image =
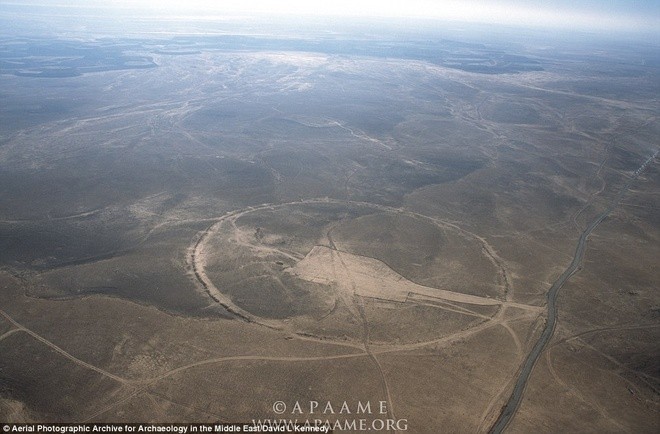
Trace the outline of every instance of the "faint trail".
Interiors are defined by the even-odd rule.
[[[179,373],[196,367],[224,362],[241,361],[263,361],[286,362],[297,362],[318,361],[337,360],[364,357],[368,356],[366,352],[354,353],[326,356],[296,357],[247,355],[237,356],[231,356],[221,357],[203,360],[175,368],[155,377],[141,380],[131,381],[137,384],[144,383],[148,384],[165,379]]]
[[[407,345],[400,345],[389,348],[379,348],[375,352],[367,353],[361,345],[346,343],[338,343],[342,345],[364,350],[360,352],[326,356],[297,357],[277,356],[243,355],[220,357],[202,360],[175,368],[155,377],[144,379],[126,379],[115,375],[81,360],[71,355],[56,345],[18,323],[1,309],[0,314],[18,328],[8,331],[2,336],[21,331],[26,332],[42,343],[54,349],[55,351],[79,365],[92,370],[117,381],[125,385],[140,384],[148,385],[176,374],[196,367],[232,361],[259,361],[292,362],[321,361],[347,359],[363,357],[371,357],[375,358],[374,354],[392,353],[420,348],[429,345],[461,339],[489,327],[499,324],[490,322],[435,340]],[[130,399],[147,389],[141,388],[117,402],[89,416],[85,422],[106,412],[115,406]],[[309,339],[303,336],[302,340],[311,340],[330,345],[339,345],[335,342],[316,339]],[[376,359],[379,369],[382,375],[382,368]],[[387,388],[388,399],[391,399],[391,394]],[[389,401],[391,408],[393,401]]]
[[[357,296],[360,301],[357,303],[363,324],[363,331],[364,335],[363,338],[365,351],[376,366],[387,398],[388,405],[387,410],[388,418],[393,420],[397,419],[394,412],[394,403],[386,377],[381,364],[377,357],[372,352],[370,348],[370,338],[369,325],[364,307],[364,297]],[[395,434],[396,430],[394,430]]]
[[[170,399],[163,395],[152,390],[146,390],[145,392],[146,394],[162,400],[195,413],[199,413],[204,414],[208,416],[212,416],[214,421],[217,421],[225,423],[231,423],[231,421],[222,417],[218,414],[212,413],[206,410],[200,409],[177,402]]]
[[[360,314],[356,308],[353,299],[355,296],[355,288],[354,284],[350,279],[346,265],[343,261],[338,251],[333,249],[331,253],[333,271],[336,278],[338,282],[340,279],[339,275],[337,272],[335,264],[335,258],[337,259],[346,273],[348,278],[352,285],[353,292],[352,294],[348,294],[340,288],[337,289],[338,295],[341,300],[352,316],[357,320],[361,320]],[[334,283],[333,287],[338,287],[340,286]]]
[[[591,400],[586,399],[580,391],[574,386],[568,384],[561,379],[555,370],[552,362],[551,351],[552,347],[549,347],[545,353],[547,366],[549,371],[556,382],[568,392],[601,415],[606,420],[616,426],[619,432],[632,432],[628,429],[609,416],[605,409],[595,403]]]
[[[584,99],[598,102],[602,102],[612,106],[624,109],[630,109],[631,107],[638,108],[645,108],[633,103],[591,95],[555,89],[551,89],[540,87],[534,85],[515,82],[516,86],[541,92],[566,96],[573,97],[577,99]]]
[[[0,335],[0,341],[13,334],[17,332],[24,331],[24,330],[19,328],[15,328],[8,331],[2,335]]]
[[[601,194],[604,190],[606,186],[606,183],[601,176],[601,172],[604,167],[610,156],[609,154],[611,150],[614,146],[613,142],[615,139],[607,146],[605,150],[605,156],[601,162],[596,172],[590,179],[598,178],[601,182],[601,186],[598,191],[591,193],[589,197],[584,206],[579,209],[572,218],[573,225],[578,229],[581,229],[577,221],[578,217],[591,205],[595,197]]]
[[[517,352],[520,356],[522,353],[522,345],[517,334],[509,325],[508,322],[504,322],[500,325],[505,328],[512,338],[516,347]]]
[[[649,324],[647,325],[627,326],[623,326],[607,327],[588,330],[557,341],[551,344],[550,347],[558,346],[559,345],[581,337],[588,334],[597,333],[608,331],[631,330],[645,329],[652,328],[660,328],[660,324]]]
[[[179,372],[184,371],[199,366],[228,361],[289,361],[293,362],[333,360],[362,357],[366,356],[367,352],[360,352],[345,354],[325,356],[300,357],[270,356],[248,355],[220,357],[203,360],[179,367],[153,378],[132,380],[120,377],[81,360],[77,358],[41,336],[18,323],[4,311],[0,309],[0,314],[13,324],[16,328],[2,335],[4,336],[21,331],[28,334],[70,360],[79,365],[97,372],[105,376],[113,379],[123,384],[136,384],[149,383],[166,378]]]
[[[486,315],[480,314],[468,309],[461,307],[456,304],[445,301],[446,300],[439,299],[435,302],[428,301],[423,299],[417,301],[414,297],[415,293],[411,293],[406,301],[421,306],[426,306],[439,309],[457,313],[464,315],[472,316],[484,319],[491,319],[491,317]]]
[[[169,377],[177,373],[196,367],[225,362],[238,361],[260,361],[293,362],[336,360],[364,357],[370,357],[376,354],[389,354],[421,348],[430,345],[462,339],[485,329],[502,324],[501,320],[483,322],[479,325],[453,334],[439,339],[411,344],[398,345],[386,348],[377,348],[374,350],[370,347],[371,354],[366,351],[363,346],[351,345],[346,345],[363,351],[353,353],[325,356],[296,357],[278,356],[245,355],[229,356],[206,359],[175,368],[155,377],[139,380],[128,380],[128,382],[137,384],[152,383]],[[329,342],[324,342],[330,345],[338,345],[330,340]],[[317,342],[323,342],[315,339],[313,340]]]
[[[346,177],[345,179],[344,186],[346,198],[346,200],[351,200],[350,183],[351,179],[357,171],[359,169],[355,168],[354,167]]]
[[[499,313],[491,319],[482,321],[475,325],[443,337],[426,341],[407,344],[401,344],[381,346],[371,349],[376,354],[393,353],[414,350],[433,345],[449,344],[466,338],[487,329],[501,325],[503,322],[510,321],[523,317],[533,318],[535,315],[527,313],[514,318],[504,320],[499,317],[501,316]],[[504,309],[500,309],[502,312]]]
[[[118,400],[108,405],[97,411],[80,422],[85,423],[89,422],[94,419],[111,410],[121,404],[128,401],[134,397],[146,391],[147,387],[143,387],[136,390],[125,397]]]
[[[613,357],[603,352],[592,345],[579,338],[584,346],[588,348],[592,351],[598,354],[602,357],[608,360],[608,361],[622,370],[630,373],[636,376],[655,392],[658,393],[657,387],[648,382],[644,377],[648,378],[656,382],[660,382],[660,378],[659,378],[634,370],[620,362]]]
[[[654,161],[660,151],[656,151],[653,155],[643,162],[610,203],[607,208],[594,218],[579,237],[573,259],[569,265],[548,290],[548,300],[547,307],[548,311],[546,325],[539,339],[532,349],[521,368],[519,375],[512,392],[499,417],[491,429],[490,433],[497,434],[502,432],[513,418],[522,400],[523,393],[535,364],[547,344],[553,335],[557,319],[557,298],[560,290],[564,284],[578,269],[584,256],[587,238],[614,209],[633,183],[647,166]]]
[[[386,397],[389,404],[387,410],[388,418],[393,420],[395,419],[392,396],[390,390],[386,377],[381,364],[377,357],[373,354],[370,348],[370,338],[369,323],[366,314],[364,304],[364,298],[358,295],[356,285],[351,275],[350,270],[341,257],[341,253],[338,249],[330,233],[332,228],[325,233],[332,250],[336,255],[345,271],[352,287],[352,298],[356,307],[363,326],[363,343],[365,351],[376,367],[379,374]]]
[[[0,309],[0,315],[4,316],[11,323],[19,329],[15,331],[22,331],[28,334],[57,352],[68,359],[79,365],[92,370],[96,372],[121,383],[127,383],[129,381],[79,359],[72,355],[53,343],[44,338],[38,334],[28,329],[17,322],[5,312]]]
[[[584,206],[578,210],[572,218],[575,228],[580,229],[577,219],[592,203],[594,198],[599,195],[605,190],[606,184],[605,180],[602,177],[601,173],[607,162],[610,158],[610,153],[616,146],[615,144],[619,137],[623,136],[627,132],[629,132],[632,128],[627,128],[620,131],[613,136],[605,148],[605,155],[594,175],[590,177],[588,182],[597,177],[601,182],[601,186],[598,191],[591,193]],[[647,120],[638,127],[640,128],[650,124],[655,121],[656,117],[654,116]]]
[[[547,351],[545,352],[546,362],[548,366],[549,371],[557,383],[566,390],[570,391],[571,389],[559,376],[556,372],[553,365],[552,360],[551,353],[552,347],[549,347]]]
[[[11,224],[34,223],[52,222],[70,220],[78,219],[92,216],[97,214],[107,208],[103,207],[92,210],[84,212],[69,215],[65,216],[56,217],[52,217],[51,218],[49,214],[46,218],[34,219],[24,219],[4,220],[0,220],[0,223]]]
[[[389,150],[392,150],[392,147],[386,144],[380,140],[372,137],[361,131],[357,135],[352,128],[347,127],[338,121],[333,121],[330,125],[336,126],[341,128],[347,131],[354,137],[374,143],[379,145]]]

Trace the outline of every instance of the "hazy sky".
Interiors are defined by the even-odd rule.
[[[255,13],[370,16],[385,17],[420,17],[467,21],[559,27],[640,30],[646,31],[660,28],[660,0],[367,0],[24,0],[2,0],[0,4],[26,4],[59,5],[63,10],[108,8],[120,10],[135,9],[158,15],[202,16]]]

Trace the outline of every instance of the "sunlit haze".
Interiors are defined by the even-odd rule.
[[[258,0],[230,0],[221,2],[210,0],[194,0],[183,2],[175,0],[152,0],[78,1],[43,0],[31,2],[6,1],[4,5],[19,4],[47,5],[69,9],[73,8],[130,10],[144,14],[160,16],[176,16],[188,18],[208,18],[236,14],[302,15],[327,16],[423,18],[542,27],[639,31],[653,30],[660,27],[660,7],[653,1],[602,1],[580,0],[573,1],[557,0],[543,2],[523,0],[483,1],[460,1],[454,0],[442,1],[420,0],[396,1],[362,0],[336,0],[331,2],[319,0],[296,0],[280,1]]]

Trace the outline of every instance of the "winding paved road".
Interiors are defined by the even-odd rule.
[[[586,240],[593,231],[611,212],[618,204],[633,183],[644,170],[657,156],[660,151],[656,151],[653,155],[646,160],[634,173],[603,212],[596,216],[582,233],[579,238],[573,259],[568,267],[553,284],[548,292],[547,308],[548,312],[546,325],[540,337],[527,357],[524,363],[511,395],[490,432],[492,434],[502,433],[515,414],[520,404],[525,387],[536,362],[553,335],[557,319],[557,299],[559,291],[564,284],[578,269],[583,258],[586,247]]]

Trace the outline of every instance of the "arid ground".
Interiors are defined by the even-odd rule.
[[[657,432],[660,418],[660,201],[659,140],[660,50],[650,45],[549,44],[454,41],[440,38],[401,42],[395,39],[271,39],[254,36],[77,40],[3,39],[0,48],[0,421],[245,422],[260,419],[319,419],[349,423],[356,419],[398,421],[396,433],[487,432],[495,424],[549,319],[548,293],[564,272],[570,275],[557,291],[555,331],[536,359],[506,432]],[[356,414],[358,402],[372,404],[371,414]],[[280,400],[287,407],[282,413],[273,407]],[[352,413],[338,414],[345,401]],[[336,414],[322,410],[329,401]]]

